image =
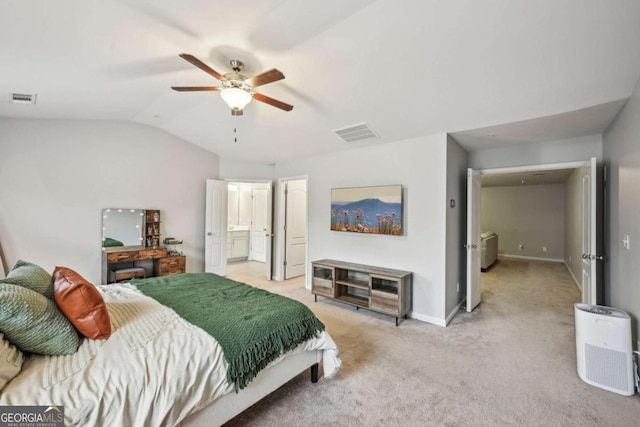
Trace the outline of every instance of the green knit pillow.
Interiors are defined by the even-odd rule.
[[[55,303],[44,296],[36,292],[21,286],[7,283],[0,283],[0,329],[8,340],[22,351],[41,354],[54,355],[72,354],[76,352],[79,344],[79,337],[73,326],[60,311]]]
[[[14,266],[5,279],[1,279],[0,283],[7,283],[21,286],[34,291],[47,297],[52,301],[55,301],[53,292],[52,275],[37,265],[20,259]]]

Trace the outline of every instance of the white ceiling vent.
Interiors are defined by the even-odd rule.
[[[369,127],[367,123],[363,122],[358,124],[353,125],[343,128],[335,130],[334,131],[337,135],[347,142],[354,142],[374,138],[380,137]]]
[[[35,104],[36,102],[37,95],[35,94],[29,94],[13,93],[12,96],[12,102],[15,104]]]

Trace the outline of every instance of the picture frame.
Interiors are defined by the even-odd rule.
[[[331,189],[331,231],[352,232],[367,234],[403,235],[403,192],[402,185],[392,185],[357,187],[337,188]]]

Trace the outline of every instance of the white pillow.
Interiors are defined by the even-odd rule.
[[[8,341],[4,339],[4,335],[0,332],[0,390],[12,379],[20,372],[24,359],[23,353]]]

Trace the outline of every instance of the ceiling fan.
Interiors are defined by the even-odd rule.
[[[217,72],[192,55],[183,53],[179,56],[207,73],[221,82],[222,86],[197,86],[193,87],[175,86],[171,89],[181,92],[204,91],[220,91],[221,96],[231,109],[231,114],[235,116],[243,115],[243,108],[253,99],[268,104],[285,111],[291,111],[293,106],[267,96],[254,92],[254,88],[286,78],[281,71],[274,69],[269,70],[251,78],[246,77],[240,73],[245,66],[240,60],[231,60],[230,62],[233,72],[222,75]]]

